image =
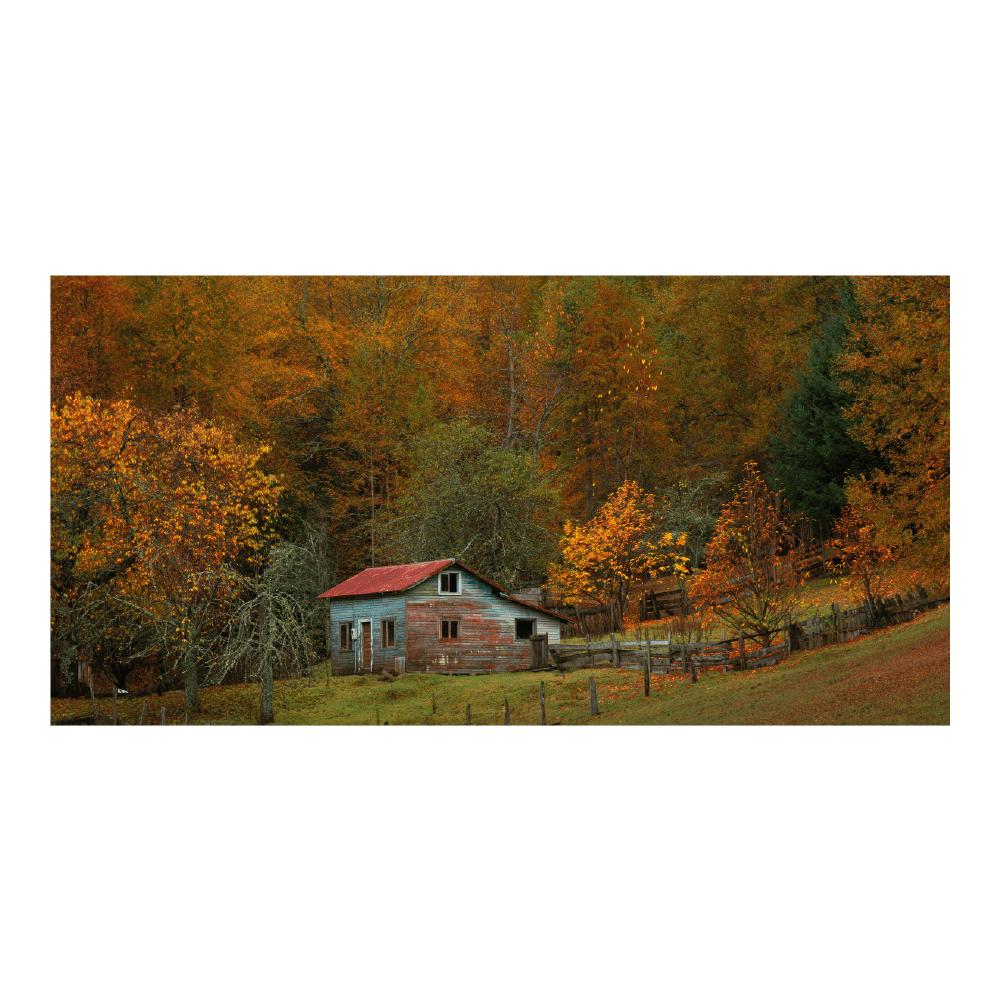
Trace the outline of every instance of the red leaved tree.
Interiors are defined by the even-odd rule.
[[[796,603],[805,573],[797,569],[799,555],[788,513],[779,495],[769,490],[753,461],[744,466],[744,478],[733,500],[723,507],[714,536],[707,547],[707,568],[695,575],[690,588],[691,602],[704,609],[714,608],[718,618],[732,628],[763,635],[766,647],[782,627]]]

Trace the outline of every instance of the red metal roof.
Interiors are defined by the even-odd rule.
[[[455,562],[452,558],[421,563],[369,568],[364,570],[319,596],[321,598],[334,598],[347,596],[389,593],[405,590],[422,581]]]
[[[454,559],[444,559],[430,562],[391,566],[368,568],[322,594],[318,598],[333,598],[390,593],[406,590],[451,565],[461,567],[499,591],[507,600],[543,612],[548,615],[569,622],[573,621],[563,614],[508,595],[501,586],[462,562]]]

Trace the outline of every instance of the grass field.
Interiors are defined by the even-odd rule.
[[[949,606],[945,606],[904,624],[848,644],[794,654],[777,666],[744,672],[705,673],[697,684],[678,674],[652,677],[650,697],[644,697],[642,671],[606,668],[574,671],[561,676],[553,672],[454,677],[412,674],[389,682],[367,675],[332,678],[320,675],[307,681],[277,683],[275,697],[276,722],[288,725],[424,725],[462,725],[468,703],[473,725],[502,725],[505,696],[510,704],[512,725],[539,725],[539,682],[545,682],[547,723],[592,725],[949,724]],[[203,689],[198,723],[225,723],[227,707],[234,724],[252,723],[260,685],[229,685]],[[183,692],[174,692],[149,700],[146,721],[159,726],[161,705],[166,708],[169,725],[184,722]],[[89,711],[90,699],[52,699],[52,719]],[[119,701],[120,718],[137,723],[143,699],[130,698]],[[595,674],[601,715],[589,716],[588,675]],[[110,712],[109,699],[99,707]]]

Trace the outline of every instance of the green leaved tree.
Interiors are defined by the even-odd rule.
[[[847,501],[843,485],[847,476],[856,476],[875,468],[879,462],[879,455],[849,435],[850,426],[845,414],[855,397],[838,382],[835,363],[843,348],[850,324],[861,319],[862,312],[856,300],[852,283],[848,280],[839,290],[840,304],[830,311],[811,345],[804,366],[796,372],[797,383],[785,405],[779,409],[779,429],[771,438],[771,479],[774,485],[781,488],[790,507],[819,522],[825,534]]]

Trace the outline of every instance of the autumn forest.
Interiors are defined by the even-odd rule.
[[[326,609],[315,595],[368,566],[457,557],[511,590],[544,584],[587,593],[581,569],[594,526],[620,524],[630,503],[643,514],[630,572],[676,571],[709,600],[734,582],[726,546],[749,537],[739,518],[780,518],[770,550],[830,542],[861,591],[907,582],[949,583],[949,279],[945,277],[342,277],[68,277],[51,280],[51,645],[60,684],[75,683],[81,657],[118,685],[184,686],[188,700],[249,661],[301,671],[328,652]]]

